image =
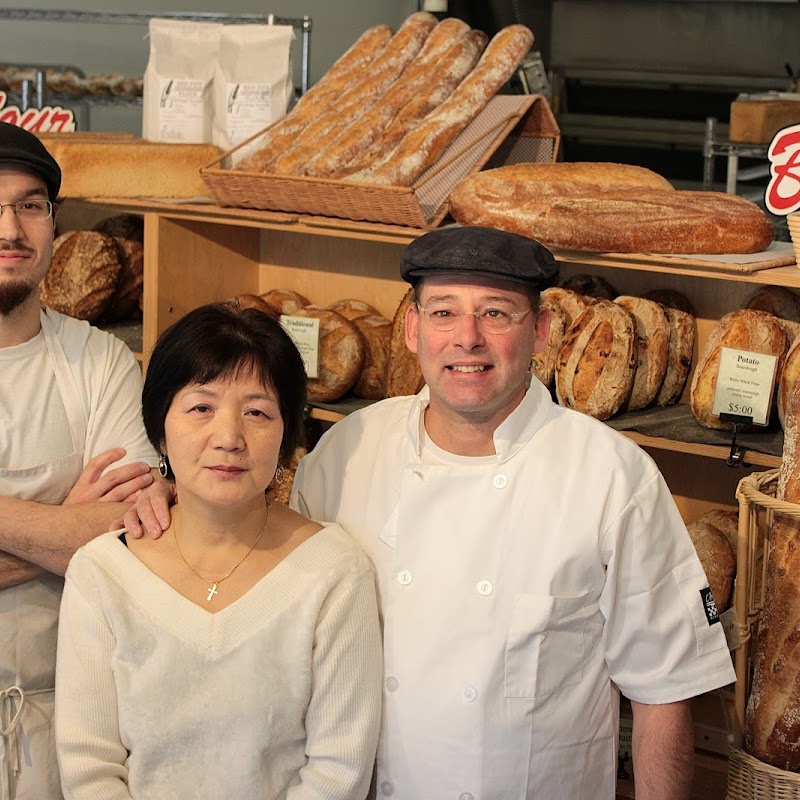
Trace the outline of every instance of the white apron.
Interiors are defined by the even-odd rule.
[[[56,757],[53,721],[57,624],[63,579],[51,573],[0,592],[0,800],[57,800],[62,797]],[[0,469],[0,495],[50,504],[61,504],[82,472],[87,425],[86,412],[66,355],[52,323],[43,308],[41,315],[41,325],[50,361],[66,413],[73,445],[73,454],[56,461],[20,470]]]

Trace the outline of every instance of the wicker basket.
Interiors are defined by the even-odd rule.
[[[411,187],[379,186],[338,180],[262,174],[220,167],[233,153],[264,134],[264,130],[230,150],[199,171],[217,205],[311,214],[424,228],[437,227],[448,211],[447,199],[456,184],[483,166],[507,138],[505,164],[520,161],[555,161],[561,135],[546,99],[540,95],[498,95],[491,99],[485,108],[448,148],[439,160]]]
[[[740,640],[736,653],[735,719],[732,744],[729,755],[728,800],[751,800],[792,798],[800,800],[800,774],[782,770],[767,764],[748,754],[743,749],[745,709],[751,686],[756,626],[764,606],[764,596],[772,523],[775,512],[800,517],[800,505],[777,500],[775,496],[778,481],[779,469],[752,474],[742,479],[737,487],[737,496],[740,506],[737,563],[736,606]],[[759,550],[763,545],[763,556],[759,580],[755,569]]]

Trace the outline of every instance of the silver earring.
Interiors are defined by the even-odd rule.
[[[161,476],[165,478],[169,475],[169,464],[166,453],[161,452],[159,455],[158,469]]]
[[[279,465],[276,470],[274,478],[274,482],[279,485],[283,484],[285,477],[285,471],[283,467]]]

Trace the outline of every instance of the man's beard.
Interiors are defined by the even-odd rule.
[[[6,282],[0,282],[0,317],[9,315],[23,303],[28,299],[35,289],[35,285],[31,285],[22,281],[10,281]]]

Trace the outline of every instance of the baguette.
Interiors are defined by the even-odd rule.
[[[275,174],[288,175],[300,174],[305,165],[317,154],[321,137],[329,137],[329,142],[351,124],[353,120],[376,105],[423,48],[426,38],[438,20],[427,12],[418,12],[408,17],[380,54],[370,65],[369,73],[343,92],[335,103],[315,117],[309,124],[293,136],[292,140],[275,159],[262,165],[262,169]]]
[[[340,177],[354,170],[350,165],[375,146],[385,146],[384,134],[403,110],[416,103],[417,113],[421,113],[428,98],[439,93],[431,91],[431,85],[448,87],[448,95],[475,65],[486,43],[486,35],[479,31],[468,31],[452,43],[444,53],[439,50],[409,66],[401,77],[377,105],[341,130],[333,140],[329,133],[319,142],[320,154],[306,165],[303,174],[319,177]],[[405,115],[403,124],[410,125],[414,120]]]
[[[511,25],[498,32],[489,43],[477,65],[445,101],[407,134],[393,151],[376,165],[348,176],[346,180],[386,185],[410,186],[427,169],[438,160],[446,148],[476,116],[514,73],[533,43],[533,33],[523,25]]]

